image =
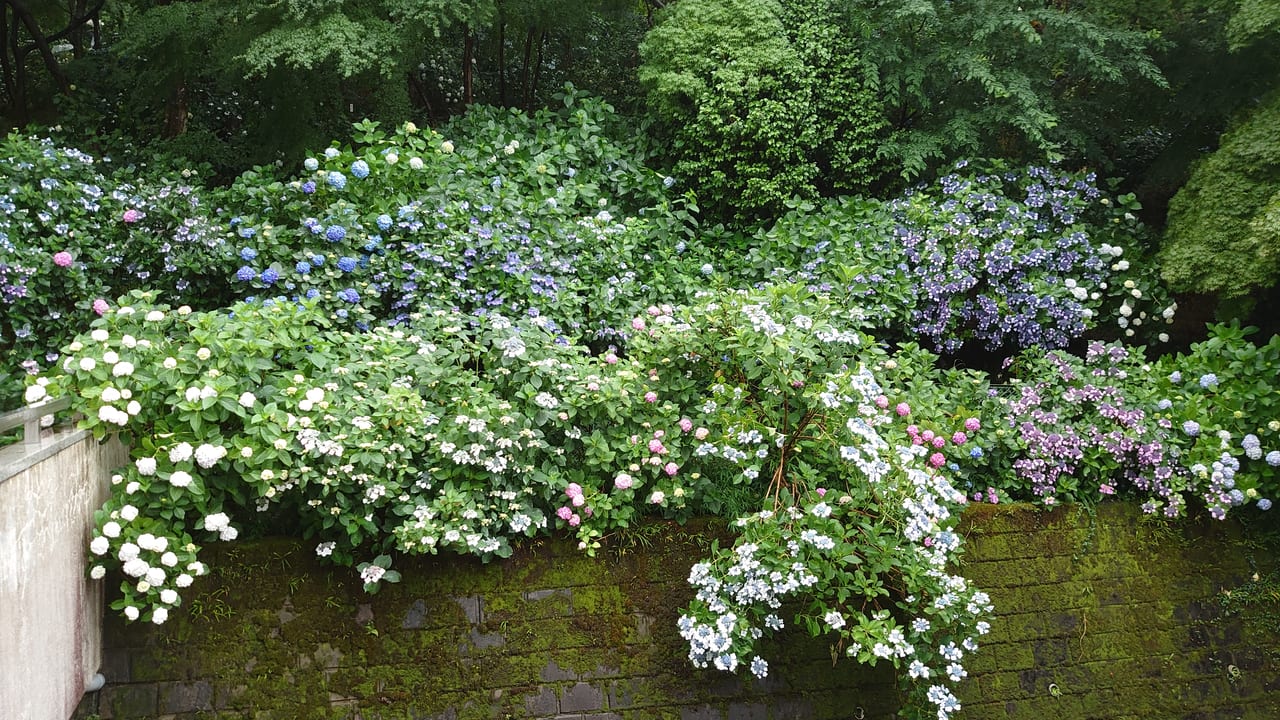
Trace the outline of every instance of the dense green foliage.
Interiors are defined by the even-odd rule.
[[[1273,81],[1273,93],[1242,113],[1236,126],[1222,137],[1219,149],[1196,165],[1188,182],[1171,202],[1161,265],[1164,278],[1177,290],[1216,294],[1230,300],[1275,285],[1280,276],[1280,149],[1275,128],[1280,127],[1280,89]],[[1259,0],[1242,3],[1227,28],[1233,50],[1246,50],[1252,45],[1274,44],[1280,37],[1280,4]]]
[[[648,90],[651,111],[660,119],[660,129],[671,144],[672,172],[686,185],[696,188],[704,203],[721,215],[747,219],[779,216],[793,198],[814,198],[820,193],[866,191],[876,180],[874,146],[883,124],[877,117],[874,96],[864,85],[857,51],[836,22],[835,4],[824,0],[785,3],[774,0],[685,0],[674,5],[641,46],[640,78]]]

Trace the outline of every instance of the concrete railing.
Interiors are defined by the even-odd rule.
[[[41,429],[41,418],[69,406],[65,400],[0,416],[0,432],[25,426],[24,441],[0,449],[0,719],[65,720],[71,717],[85,692],[101,686],[103,583],[87,578],[85,556],[95,511],[108,497],[110,470],[127,462],[128,452],[117,440],[99,444],[88,431],[67,428]]]

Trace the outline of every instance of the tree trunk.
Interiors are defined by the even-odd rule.
[[[530,26],[526,34],[521,75],[521,105],[527,112],[531,111],[530,76],[532,54],[533,40],[535,33],[534,27]]]
[[[472,70],[474,50],[474,40],[470,29],[468,26],[464,31],[463,66],[463,104],[465,108],[472,103],[473,95],[473,70]]]
[[[499,88],[499,100],[498,105],[504,107],[507,105],[506,81],[505,80],[506,73],[505,54],[505,22],[500,16],[498,30],[498,52],[497,57]]]
[[[533,79],[530,94],[528,111],[532,112],[533,107],[536,103],[536,96],[540,75],[541,68],[543,63],[543,49],[546,39],[546,32],[544,29],[539,36],[536,65],[534,67]]]
[[[10,61],[10,53],[14,46],[10,39],[9,7],[3,5],[0,9],[0,72],[2,76],[5,98],[9,108],[14,107],[14,97],[15,93],[13,65]]]
[[[32,44],[23,48],[23,60],[31,48],[38,50],[50,75],[61,92],[67,93],[69,87],[68,82],[50,48],[49,41],[69,34],[71,24],[66,30],[53,36],[46,37],[41,30],[33,14],[18,0],[6,0],[7,4],[12,7],[18,20],[20,20],[32,37]]]
[[[185,80],[181,80],[171,93],[166,102],[165,115],[165,123],[162,136],[168,140],[186,133],[189,111],[188,94]]]

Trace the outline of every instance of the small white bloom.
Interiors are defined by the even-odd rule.
[[[173,369],[177,367],[177,360],[172,357],[167,357],[162,364],[164,368],[169,369]]]
[[[156,459],[149,457],[135,459],[135,464],[140,475],[147,476],[151,476],[156,472],[157,466]]]
[[[98,536],[91,541],[90,546],[90,550],[97,555],[104,555],[109,550],[110,544],[108,539],[103,536]]]
[[[99,328],[92,331],[90,334],[91,339],[97,342],[106,342],[109,338],[109,334],[107,330]]]
[[[112,374],[116,377],[124,377],[132,375],[135,369],[132,363],[125,361],[121,361],[112,368]]]
[[[245,408],[252,408],[256,402],[256,398],[254,394],[250,392],[243,392],[238,399],[238,403]]]
[[[105,523],[102,529],[103,535],[109,538],[115,538],[119,536],[121,531],[121,527],[116,521],[110,521]]]
[[[197,350],[196,355],[199,360],[203,361],[208,360],[211,356],[211,352],[207,347],[202,347]]]
[[[131,621],[136,621],[140,615],[139,608],[132,606],[126,606],[123,611],[127,619]]]
[[[116,352],[108,350],[103,355],[103,361],[109,364],[116,364],[119,360],[119,356]]]
[[[164,319],[164,312],[157,310],[152,310],[145,315],[144,320],[148,322],[158,322]]]
[[[102,402],[113,403],[121,399],[121,394],[116,388],[108,386],[108,387],[102,390],[101,396]]]
[[[170,449],[169,456],[170,461],[174,463],[182,462],[191,459],[194,451],[192,446],[185,441]]]
[[[131,522],[132,520],[136,519],[139,513],[138,509],[134,506],[130,504],[126,504],[119,510],[120,517],[127,522]]]
[[[95,580],[103,578],[106,574],[106,570],[104,566],[100,565],[96,565],[91,568],[90,573],[90,577]]]
[[[171,485],[181,488],[189,486],[193,480],[192,476],[189,473],[179,470],[172,473],[169,479]]]
[[[160,625],[167,621],[168,611],[164,606],[159,608],[155,608],[152,612],[152,622],[157,625]]]
[[[81,370],[85,372],[90,372],[96,368],[96,361],[92,358],[86,357],[80,359],[78,365]]]
[[[419,157],[411,157],[409,161],[409,166],[414,170],[419,170],[423,169],[424,165],[423,160]]]
[[[135,400],[128,402],[126,409],[126,413],[131,416],[135,416],[139,414],[142,408],[139,402]]]
[[[175,585],[180,588],[184,588],[188,587],[192,584],[193,580],[192,576],[184,573],[178,575],[175,581]]]
[[[131,335],[125,334],[121,339],[121,343],[124,347],[129,348],[134,348],[137,344],[137,340]]]
[[[160,598],[162,602],[172,605],[177,601],[178,595],[175,590],[167,588],[160,592]]]
[[[161,564],[167,567],[176,567],[178,560],[175,554],[171,551],[166,551],[161,558]]]

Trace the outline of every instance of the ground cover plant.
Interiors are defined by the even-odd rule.
[[[715,549],[690,578],[696,594],[679,626],[695,664],[767,675],[757,640],[791,622],[826,635],[857,663],[894,665],[921,717],[946,717],[959,708],[952,692],[991,612],[987,597],[954,572],[963,540],[951,528],[966,502],[1093,502],[1112,494],[1139,498],[1152,513],[1206,512],[1219,519],[1236,506],[1270,507],[1280,463],[1275,377],[1280,339],[1259,347],[1227,325],[1183,355],[1155,359],[1132,346],[1094,341],[1083,359],[1056,349],[1094,333],[1158,338],[1175,308],[1146,278],[1131,198],[1104,196],[1093,177],[1045,168],[966,167],[887,202],[845,198],[807,206],[760,231],[699,228],[695,199],[672,194],[680,182],[651,171],[605,104],[567,92],[560,110],[528,116],[490,108],[438,130],[360,124],[353,139],[302,158],[300,172],[258,167],[219,195],[217,247],[236,303],[199,310],[148,288],[105,302],[48,368],[26,379],[27,403],[68,394],[90,430],[129,440],[134,461],[112,477],[112,497],[97,514],[89,574],[122,578],[112,607],[130,619],[165,623],[203,566],[201,545],[286,528],[314,541],[316,554],[359,575],[368,592],[399,579],[395,556],[445,551],[504,558],[516,541],[545,532],[570,532],[589,553],[648,514],[678,520],[710,512],[740,531],[732,547]],[[941,369],[935,350],[954,351],[969,342],[1018,353],[1003,392],[980,373]],[[799,608],[790,620],[777,613],[784,598]]]

